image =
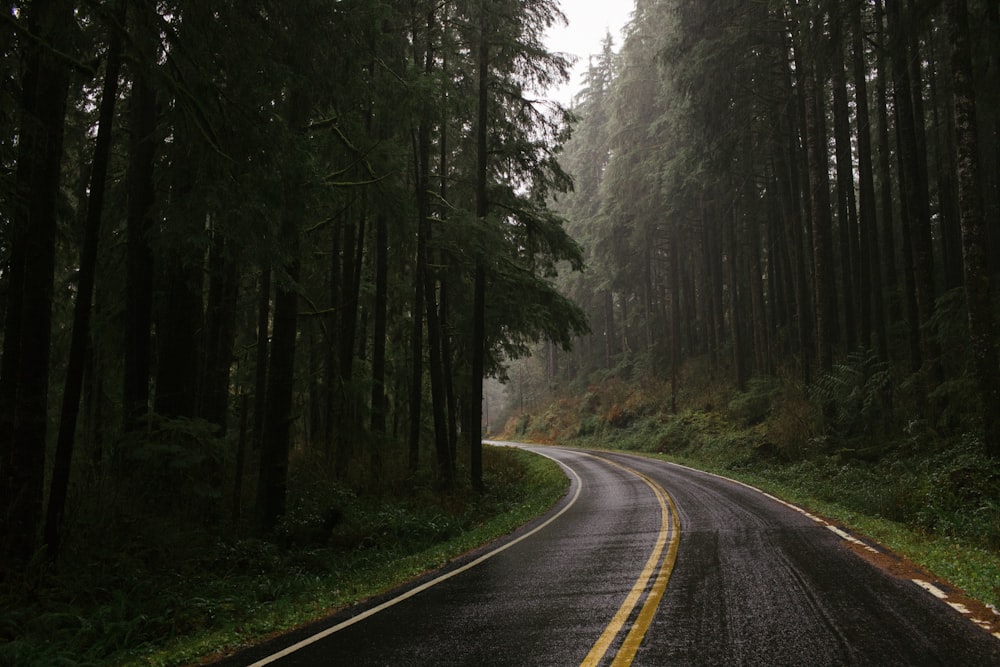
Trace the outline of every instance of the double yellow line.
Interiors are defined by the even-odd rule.
[[[655,573],[656,577],[637,616],[610,664],[614,667],[630,665],[653,619],[655,612],[664,593],[675,563],[680,537],[680,527],[679,514],[673,500],[663,487],[635,469],[601,458],[603,462],[621,469],[639,478],[653,491],[661,510],[661,524],[655,545],[639,577],[612,619],[582,662],[580,667],[593,667],[600,664],[639,602]]]

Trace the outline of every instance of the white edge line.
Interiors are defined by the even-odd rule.
[[[918,579],[911,579],[914,583],[925,590],[938,599],[945,600],[948,598],[947,594],[939,588],[929,582]]]
[[[284,649],[251,664],[250,667],[263,667],[289,655],[305,647],[321,640],[343,629],[370,617],[472,568],[493,557],[542,530],[557,519],[574,505],[581,493],[582,481],[576,472],[560,461],[533,448],[532,452],[553,460],[577,480],[576,491],[568,503],[558,512],[543,523],[526,533],[458,568],[413,588],[400,595],[306,638]]]
[[[834,526],[823,519],[812,514],[804,509],[771,494],[759,488],[738,480],[726,477],[718,474],[700,470],[670,461],[663,461],[669,465],[718,478],[739,485],[756,492],[807,517],[820,525],[828,528],[843,539],[856,544],[868,551],[877,554],[882,552],[848,533]]]
[[[714,473],[700,470],[669,461],[664,461],[669,465],[726,480],[755,491],[771,499],[796,511],[826,527],[846,541],[855,543],[872,553],[882,553],[878,550],[850,534],[830,524],[824,520],[811,514],[805,510],[749,484]],[[935,597],[941,600],[963,615],[971,616],[972,612],[962,604],[950,602],[946,593],[939,588],[928,582],[917,579],[912,579],[913,582]],[[1000,639],[1000,632],[991,633],[995,638]],[[973,622],[977,621],[973,618]]]

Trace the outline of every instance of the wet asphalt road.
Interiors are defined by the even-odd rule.
[[[542,447],[534,449],[563,463],[572,482],[568,494],[550,513],[510,536],[400,590],[352,608],[324,622],[234,657],[225,664],[325,665],[570,665],[627,664],[631,647],[637,665],[1000,665],[1000,641],[905,577],[888,575],[856,554],[842,538],[812,518],[742,485],[665,463],[624,455]],[[657,487],[669,494],[670,506],[663,504]],[[657,583],[667,586],[658,600]]]

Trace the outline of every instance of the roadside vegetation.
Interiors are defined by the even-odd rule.
[[[708,368],[696,359],[683,368],[676,412],[670,412],[670,386],[645,375],[630,380],[610,373],[573,397],[564,397],[508,418],[505,437],[643,453],[743,481],[846,525],[919,564],[984,603],[1000,607],[1000,471],[973,435],[949,435],[940,425],[948,418],[946,406],[923,407],[889,376],[888,368],[861,355],[836,367],[807,390],[796,379],[780,376],[754,378],[743,392],[724,381],[713,380]]]
[[[354,490],[331,481],[315,460],[293,459],[294,491],[288,513],[272,537],[256,537],[239,523],[220,530],[178,515],[170,523],[136,514],[116,516],[77,526],[88,552],[79,559],[68,559],[57,573],[36,569],[28,581],[6,582],[0,593],[0,665],[181,665],[207,660],[319,618],[398,585],[514,529],[551,506],[567,490],[566,476],[550,460],[513,449],[487,447],[484,451],[485,493],[478,498],[467,485],[442,494],[431,474],[423,478],[402,477],[377,489]],[[134,498],[116,507],[140,507],[145,499]],[[85,512],[80,517],[100,517],[99,512]]]

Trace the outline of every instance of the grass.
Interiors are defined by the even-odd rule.
[[[0,665],[150,665],[167,667],[200,662],[207,656],[224,654],[325,616],[362,599],[384,592],[510,531],[551,507],[565,492],[568,482],[558,466],[548,459],[514,449],[486,448],[484,455],[485,494],[478,499],[466,488],[442,495],[429,484],[403,495],[364,498],[317,479],[298,480],[302,494],[291,501],[289,516],[276,541],[236,535],[216,535],[184,525],[159,524],[146,531],[137,529],[130,542],[120,541],[113,550],[93,549],[90,558],[42,575],[30,586],[8,584],[0,592]],[[336,502],[344,517],[321,543],[312,541],[317,515],[331,502]]]

